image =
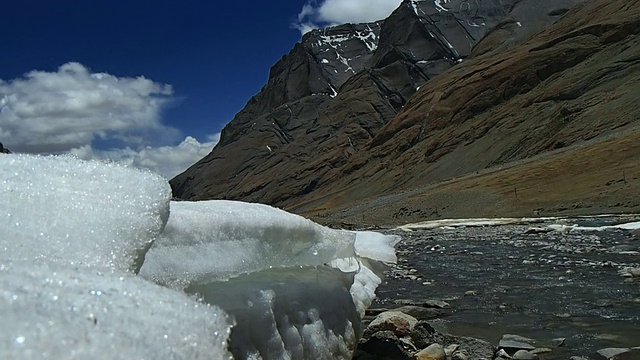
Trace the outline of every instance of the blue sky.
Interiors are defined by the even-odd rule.
[[[301,37],[301,31],[338,23],[370,21],[386,17],[401,0],[247,1],[166,1],[160,0],[30,1],[4,3],[0,20],[0,142],[16,152],[37,153],[71,153],[82,158],[108,158],[152,169],[170,178],[211,151],[221,129],[267,81],[270,67],[293,47]]]

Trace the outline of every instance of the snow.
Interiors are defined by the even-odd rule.
[[[171,202],[167,181],[152,173],[99,162],[86,162],[68,157],[44,157],[20,155],[0,155],[0,225],[2,229],[0,264],[0,316],[7,325],[0,329],[4,345],[0,350],[0,358],[38,359],[43,358],[153,358],[218,359],[231,358],[226,346],[230,341],[232,354],[241,358],[335,359],[351,357],[361,331],[361,319],[382,280],[381,264],[395,262],[394,246],[399,238],[372,232],[353,232],[326,228],[301,217],[264,205],[229,201]]]
[[[561,220],[564,222],[571,220],[569,218],[555,217],[534,217],[530,218],[492,218],[458,219],[448,219],[432,220],[415,223],[406,224],[398,227],[397,229],[409,232],[422,229],[454,229],[460,227],[473,227],[490,226],[513,225],[538,224]],[[631,222],[614,225],[593,227],[585,226],[579,226],[575,224],[569,225],[562,223],[558,223],[546,225],[546,228],[560,232],[566,233],[573,231],[602,231],[618,229],[629,230],[640,229],[640,222]],[[614,215],[604,214],[606,215],[596,215],[585,217],[576,217],[579,218],[604,218],[613,217]],[[536,228],[542,230],[545,228]]]
[[[575,231],[605,231],[618,229],[627,230],[633,230],[640,229],[640,222],[630,222],[616,225],[604,226],[579,226],[575,224],[571,225],[559,224],[554,224],[547,226],[551,229],[564,233]]]
[[[526,223],[528,219],[518,218],[478,218],[474,219],[447,219],[426,221],[417,223],[406,224],[397,228],[406,231],[411,231],[421,229],[452,228],[461,227],[471,227],[494,226]]]
[[[434,0],[434,4],[438,12],[447,11],[449,10],[445,8],[442,5],[444,2],[445,4],[450,0]]]
[[[413,9],[416,14],[416,15],[420,16],[420,14],[421,12],[424,16],[425,14],[426,13],[422,10],[420,8],[418,4],[420,2],[425,0],[411,0],[411,2],[410,3],[413,8]]]

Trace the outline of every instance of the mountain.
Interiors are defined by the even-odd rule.
[[[0,141],[0,153],[12,153],[8,150],[10,149],[4,148],[4,147],[2,143]]]
[[[175,197],[192,200],[222,198],[266,203],[333,221],[341,216],[355,222],[359,214],[387,214],[377,221],[404,221],[431,216],[530,214],[534,212],[591,211],[596,210],[576,201],[588,191],[598,191],[599,178],[592,187],[561,192],[565,199],[524,189],[544,189],[551,194],[560,192],[545,186],[559,178],[561,165],[551,166],[544,176],[534,179],[526,166],[567,156],[565,170],[581,154],[597,151],[589,166],[618,171],[634,173],[634,149],[615,149],[635,144],[622,138],[636,133],[640,111],[637,106],[640,14],[640,2],[619,0],[565,1],[412,1],[405,1],[384,21],[370,24],[346,25],[311,32],[272,68],[267,84],[223,130],[220,141],[210,154],[171,181]],[[485,177],[506,168],[515,171],[513,180],[503,187],[474,190],[480,184],[492,183]],[[440,187],[463,178],[471,181],[460,189],[446,191]],[[516,205],[501,203],[521,186]],[[612,167],[605,152],[625,155]],[[620,212],[638,204],[622,203]],[[425,200],[443,205],[430,208]]]

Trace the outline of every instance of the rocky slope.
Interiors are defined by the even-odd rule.
[[[502,167],[560,152],[580,156],[579,146],[589,146],[625,134],[633,134],[638,125],[639,109],[636,105],[639,76],[640,47],[636,36],[640,28],[640,3],[636,1],[454,1],[406,1],[385,21],[373,24],[349,25],[311,32],[272,68],[268,83],[224,129],[220,142],[209,155],[171,181],[175,196],[186,199],[232,198],[273,204],[318,217],[353,207],[354,203],[403,190],[415,191],[455,178],[479,176]],[[610,165],[633,172],[633,149],[619,163],[609,163],[605,155],[589,165],[606,170]],[[504,195],[491,191],[478,195],[490,207]],[[360,209],[379,212],[378,203],[388,208],[392,201],[373,203]],[[402,201],[412,200],[417,208],[422,206],[414,195],[396,197]],[[569,202],[585,195],[569,187]],[[545,202],[546,208],[561,207],[556,198]],[[616,151],[605,147],[598,154]],[[467,199],[456,207],[466,209]],[[530,187],[548,184],[533,182]]]

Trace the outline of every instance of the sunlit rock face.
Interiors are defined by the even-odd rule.
[[[0,157],[0,227],[4,230],[0,242],[0,316],[14,326],[0,328],[0,358],[38,359],[43,358],[111,358],[268,359],[350,359],[361,332],[360,320],[373,299],[382,275],[374,270],[382,263],[395,262],[394,246],[398,238],[371,232],[351,232],[326,228],[301,217],[264,205],[226,201],[192,202],[172,202],[168,184],[158,175],[112,164],[85,162],[69,157],[10,155]]]
[[[382,164],[369,151],[374,140],[386,126],[395,122],[404,129],[400,115],[416,92],[438,76],[478,54],[486,54],[512,48],[555,21],[581,0],[470,1],[466,0],[430,1],[405,0],[386,20],[365,24],[348,24],[311,31],[272,67],[267,83],[246,105],[222,131],[220,141],[211,153],[171,181],[174,195],[184,200],[230,199],[266,203],[299,213],[317,206],[331,194],[329,204],[358,200],[394,188],[392,180],[377,180],[389,164],[396,163],[407,177],[425,172],[417,169],[427,165],[417,160],[408,161],[396,155],[411,150],[414,145],[430,136],[428,110],[419,113],[424,124],[382,155],[391,159]],[[442,87],[432,92],[445,99],[449,97],[450,88]],[[367,187],[352,188],[363,178],[369,178]],[[452,139],[446,138],[434,140],[434,149],[444,142]],[[424,156],[429,149],[416,152]],[[406,132],[396,130],[394,134],[402,135]],[[447,112],[456,115],[456,109]]]

